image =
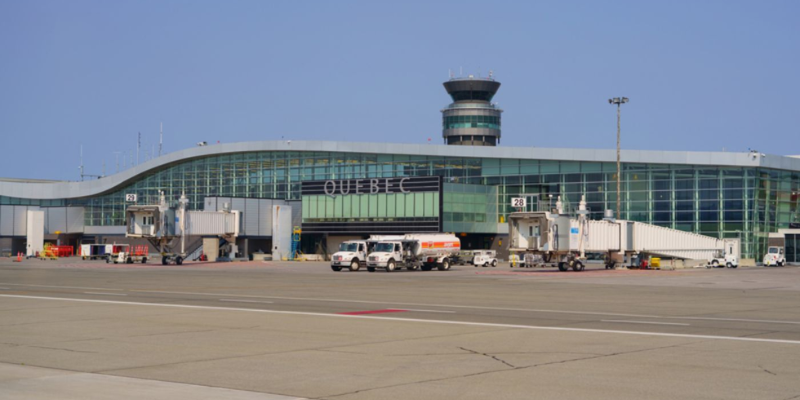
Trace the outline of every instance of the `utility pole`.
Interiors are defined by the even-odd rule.
[[[617,160],[617,183],[616,206],[616,213],[617,219],[621,219],[621,155],[620,144],[621,122],[621,105],[626,103],[630,100],[625,97],[616,97],[608,100],[609,104],[617,105],[617,154],[616,152]]]

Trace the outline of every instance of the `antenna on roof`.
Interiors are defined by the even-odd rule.
[[[158,156],[160,157],[162,154],[163,134],[163,122],[161,122],[160,125],[160,132],[159,147]]]
[[[112,152],[115,154],[116,160],[116,173],[119,173],[119,166],[120,168],[119,161],[119,157],[120,153],[121,152],[117,151]]]
[[[105,173],[105,159],[103,162],[103,175],[98,175],[86,174],[84,173],[83,152],[83,146],[81,143],[80,148],[80,167],[79,165],[80,177],[81,181],[83,181],[85,176],[86,177],[94,177],[98,178],[98,179],[103,177]]]
[[[83,146],[81,143],[80,148],[80,164],[79,168],[81,181],[83,181],[84,172],[83,157]]]

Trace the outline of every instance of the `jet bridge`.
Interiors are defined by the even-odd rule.
[[[739,256],[739,242],[735,239],[719,239],[694,233],[633,221],[607,219],[603,220],[588,220],[585,201],[581,201],[576,219],[563,213],[559,200],[556,208],[550,212],[546,211],[516,212],[509,215],[508,219],[510,240],[509,245],[510,253],[521,255],[520,259],[535,259],[542,266],[557,266],[562,270],[566,270],[568,265],[582,270],[585,253],[605,253],[608,260],[622,260],[627,255],[644,254],[669,258],[701,260],[712,259],[718,252]]]
[[[230,243],[234,242],[240,231],[240,211],[187,211],[186,206],[188,199],[182,194],[177,208],[169,207],[162,192],[160,196],[160,203],[156,205],[131,205],[126,210],[126,237],[147,239],[154,247],[158,248],[162,256],[162,264],[167,264],[171,262],[181,265],[186,256],[186,237],[191,236],[218,236]]]

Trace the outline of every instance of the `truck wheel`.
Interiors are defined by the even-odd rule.
[[[388,272],[392,272],[395,270],[396,266],[394,260],[390,260],[387,262],[386,271]]]
[[[573,265],[572,267],[573,271],[583,271],[585,267],[584,266],[580,261],[576,261]]]
[[[727,268],[732,268],[732,264],[729,262],[727,262],[726,265]]]
[[[367,267],[368,272],[375,272],[375,268],[373,267]]]
[[[567,267],[565,263],[564,262],[560,262],[559,261],[558,266],[559,271],[567,271]]]
[[[183,261],[183,258],[180,256],[179,256],[175,258],[176,265],[182,265]]]
[[[409,265],[411,266],[407,266],[407,270],[417,270],[419,268],[418,265]]]
[[[778,267],[782,267],[784,266],[784,262],[782,261],[780,262],[778,262],[777,265]]]
[[[719,262],[716,260],[715,259],[712,263],[712,267],[715,268],[719,267]]]
[[[163,256],[162,259],[162,265],[168,265],[169,261],[169,259],[165,256]]]
[[[129,257],[126,259],[126,263],[129,264],[133,264],[133,261],[131,257]]]
[[[430,271],[432,270],[432,266],[430,264],[426,263],[425,263],[421,266],[421,270],[426,271]]]
[[[439,271],[445,271],[450,269],[450,265],[448,260],[444,259],[442,263],[437,266]]]
[[[358,271],[360,268],[360,263],[357,261],[359,260],[353,260],[350,265],[349,270],[352,271]]]
[[[106,257],[106,263],[110,263],[110,257]]]
[[[338,266],[333,266],[332,264],[331,268],[332,270],[337,272],[342,270],[342,267]]]
[[[496,259],[492,261],[491,265],[493,268],[497,266],[497,261]]]
[[[141,264],[146,264],[147,262],[147,257],[143,257],[141,262],[143,263]]]

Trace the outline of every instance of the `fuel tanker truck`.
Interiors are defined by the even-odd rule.
[[[449,270],[451,265],[451,258],[460,251],[460,241],[454,234],[406,234],[400,239],[378,241],[367,259],[367,271],[372,272],[379,268],[391,272],[399,268],[405,267],[409,270],[421,269],[425,271],[430,271],[435,267],[441,271]]]

